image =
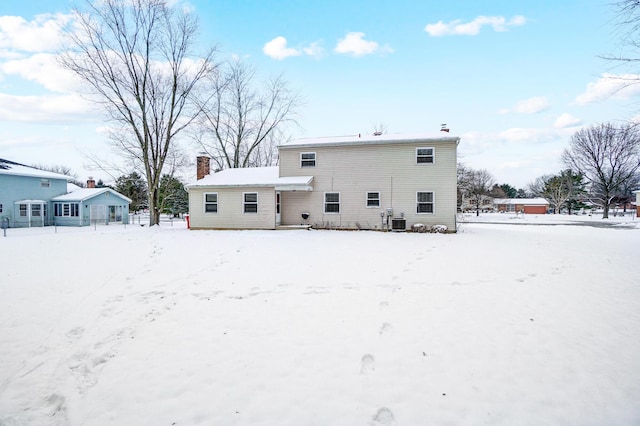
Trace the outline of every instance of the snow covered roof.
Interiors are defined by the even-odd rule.
[[[494,204],[498,205],[499,204],[509,204],[530,205],[549,205],[549,203],[546,199],[542,198],[508,198],[506,199],[494,199]]]
[[[187,188],[198,187],[273,187],[279,190],[312,190],[309,186],[313,179],[313,176],[301,176],[279,177],[279,167],[238,168],[226,169],[209,175],[197,181],[187,185]]]
[[[62,195],[52,198],[52,201],[79,201],[81,202],[107,192],[114,194],[116,196],[131,202],[131,199],[109,188],[84,188]]]
[[[423,142],[427,143],[432,142],[459,142],[460,138],[441,131],[437,132],[416,134],[385,134],[377,135],[361,134],[355,135],[297,139],[292,141],[281,144],[279,148],[307,147],[324,146],[349,145],[391,144]]]
[[[65,180],[72,179],[72,177],[35,168],[0,158],[0,174],[11,175],[35,177],[51,179],[58,179]]]

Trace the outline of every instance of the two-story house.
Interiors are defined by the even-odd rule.
[[[188,185],[190,213],[190,228],[195,229],[275,229],[280,226],[307,225],[317,228],[346,229],[407,229],[416,224],[427,226],[444,225],[450,230],[456,230],[456,180],[457,148],[460,138],[443,132],[433,135],[362,135],[296,140],[279,146],[279,167],[228,169],[209,175],[207,157],[198,157],[198,180]]]

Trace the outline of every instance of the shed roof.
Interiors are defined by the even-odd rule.
[[[58,179],[65,180],[72,179],[72,177],[61,174],[38,169],[36,168],[0,158],[0,174],[9,175],[21,176],[36,177],[50,179]]]
[[[459,143],[460,138],[443,131],[439,132],[412,134],[383,134],[379,135],[359,134],[355,135],[311,138],[305,138],[293,140],[279,145],[281,149],[292,148],[326,146],[364,145],[387,144],[394,144],[424,142],[424,143],[445,142],[452,142]]]
[[[62,195],[52,198],[52,201],[79,201],[81,202],[94,197],[102,194],[106,192],[113,194],[118,197],[128,201],[130,204],[131,199],[109,188],[83,188],[78,190]]]
[[[188,185],[187,188],[202,187],[275,187],[282,190],[310,190],[309,186],[313,179],[313,176],[301,176],[279,177],[279,167],[274,167],[238,168],[226,169],[209,175]]]

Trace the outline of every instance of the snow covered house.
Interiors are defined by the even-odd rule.
[[[494,205],[496,210],[500,212],[508,212],[532,214],[546,214],[549,207],[549,202],[543,198],[512,198],[510,199],[494,199]]]
[[[87,188],[81,188],[59,196],[52,198],[54,223],[59,226],[86,226],[96,224],[122,223],[127,224],[129,221],[129,205],[132,201],[127,197],[109,188],[96,188],[90,178]]]
[[[636,217],[640,217],[640,190],[635,190],[637,191],[634,191],[636,198],[635,203],[636,213]]]
[[[107,188],[94,188],[78,189],[74,185],[70,193],[68,186],[69,176],[42,170],[0,158],[0,221],[4,221],[10,227],[24,227],[56,225],[64,225],[79,226],[88,225],[90,220],[98,218],[103,224],[109,220],[127,223],[129,199],[114,191]],[[95,212],[106,212],[96,217]],[[91,205],[102,206],[90,208]],[[88,187],[93,181],[89,180]]]
[[[456,230],[457,147],[461,138],[444,133],[427,135],[384,135],[333,137],[296,140],[279,146],[279,167],[229,169],[209,174],[207,157],[198,157],[198,180],[188,185],[190,213],[190,228],[195,229],[273,229],[290,226],[309,226],[317,228],[346,229],[408,229],[416,223],[427,226],[444,225],[450,230]]]

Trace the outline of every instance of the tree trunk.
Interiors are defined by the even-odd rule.
[[[603,207],[603,219],[608,219],[609,215],[608,216],[609,212],[610,204],[608,200],[606,200]]]
[[[160,220],[159,197],[159,192],[153,189],[149,191],[149,226],[159,225]]]

